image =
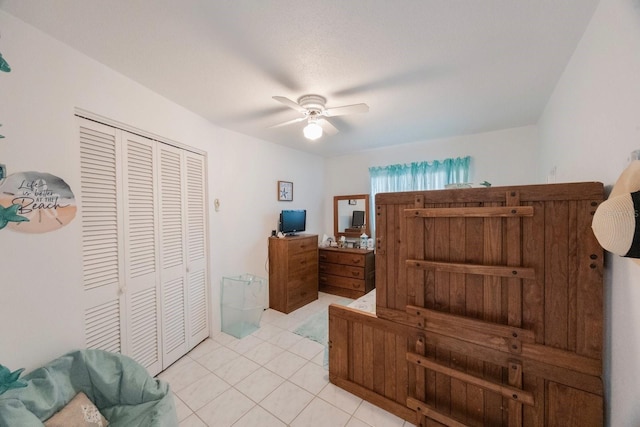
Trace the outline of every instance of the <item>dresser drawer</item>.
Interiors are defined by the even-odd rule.
[[[347,265],[354,266],[365,266],[365,254],[359,254],[346,252],[320,251],[319,256],[319,261],[322,263],[331,263]]]
[[[306,252],[310,252],[317,253],[318,247],[317,237],[309,237],[311,238],[292,239],[288,241],[288,249],[289,253],[293,254],[297,254]]]
[[[318,296],[317,274],[314,272],[309,272],[289,281],[287,289],[287,295],[288,305],[291,307],[298,307],[316,299]]]
[[[348,265],[340,264],[334,264],[321,262],[319,266],[319,274],[327,274],[341,276],[356,279],[365,279],[365,267],[356,267]]]
[[[290,256],[288,263],[288,278],[294,278],[310,269],[316,272],[318,267],[317,261],[317,257],[316,252],[302,252]]]
[[[321,287],[325,286],[329,286],[347,289],[360,291],[365,292],[365,281],[360,279],[356,279],[345,277],[328,274],[320,274],[319,279],[319,283]]]

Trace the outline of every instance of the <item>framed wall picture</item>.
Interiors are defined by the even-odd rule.
[[[286,181],[278,181],[278,201],[293,201],[293,183]]]

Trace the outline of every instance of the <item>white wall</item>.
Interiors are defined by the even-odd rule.
[[[587,180],[603,182],[608,188],[612,185],[626,165],[631,151],[640,148],[640,3],[636,0],[601,0],[590,24],[556,88],[540,122],[541,148],[540,176],[546,176],[551,169],[557,167],[556,178],[558,182]],[[637,401],[640,391],[640,266],[627,259],[608,255],[605,260],[605,373],[607,426],[630,427],[640,425],[640,406]]]
[[[208,158],[208,189],[210,205],[216,197],[221,201],[220,211],[209,210],[210,275],[212,295],[213,330],[219,330],[219,284],[222,276],[250,273],[266,276],[267,238],[276,226],[279,210],[286,208],[304,208],[308,210],[308,227],[310,232],[321,232],[322,224],[324,187],[318,177],[324,173],[324,159],[226,131],[49,37],[0,10],[0,51],[13,70],[9,73],[0,73],[0,134],[7,136],[0,140],[0,163],[5,164],[9,173],[24,171],[48,172],[63,178],[79,198],[79,154],[73,109],[79,108],[206,151]],[[84,345],[81,293],[81,226],[79,212],[76,219],[66,227],[54,232],[30,235],[5,229],[0,230],[0,296],[2,300],[0,331],[0,362],[12,369],[24,367],[30,370],[63,353]],[[277,180],[294,181],[294,202],[277,202]]]
[[[498,131],[404,144],[342,156],[327,159],[325,165],[325,234],[333,235],[333,197],[338,195],[359,194],[370,194],[369,176],[368,167],[416,162],[440,160],[471,155],[470,181],[476,185],[485,180],[495,185],[517,185],[543,182],[538,179],[538,135],[536,126],[526,126]]]

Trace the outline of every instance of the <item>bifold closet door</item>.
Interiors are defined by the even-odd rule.
[[[204,156],[162,144],[159,149],[160,239],[161,266],[160,279],[162,298],[162,315],[163,367],[167,367],[204,339],[209,335],[206,280],[206,246],[205,242],[206,218],[204,167]]]
[[[151,374],[156,374],[177,360],[209,335],[207,277],[205,156],[89,120],[78,118],[80,139],[83,273],[83,304],[85,315],[86,346],[126,354],[145,366]]]
[[[120,172],[121,153],[120,144],[116,144],[117,130],[111,127],[83,119],[78,118],[81,184],[82,254],[83,279],[82,286],[86,347],[121,353],[126,353],[125,332],[124,288],[123,233],[120,194],[122,194]]]
[[[186,315],[187,311],[186,274],[186,252],[184,236],[186,232],[186,205],[184,193],[184,171],[182,151],[170,146],[161,146],[159,150],[159,186],[160,202],[159,206],[160,220],[160,250],[161,262],[160,283],[162,295],[163,353],[163,363],[165,368],[186,353],[188,348]]]
[[[158,236],[157,191],[155,166],[157,142],[121,130],[123,143],[123,174],[124,240],[126,327],[126,353],[145,367],[152,375],[162,371],[162,361],[160,349],[160,299],[158,283],[159,277]]]
[[[206,262],[206,200],[205,167],[204,156],[186,151],[184,151],[186,178],[185,185],[186,205],[187,209],[186,222],[187,228],[186,232],[187,268],[187,313],[188,349],[190,349],[209,336],[209,326],[207,304],[208,299]]]
[[[161,371],[160,331],[158,278],[157,217],[156,211],[157,197],[155,166],[155,142],[108,126],[78,118],[80,134],[82,204],[83,302],[85,322],[85,340],[87,348],[96,348],[128,355],[141,364],[153,375]]]

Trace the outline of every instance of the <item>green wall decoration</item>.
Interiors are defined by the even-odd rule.
[[[70,187],[63,179],[48,173],[33,171],[25,171],[8,175],[0,184],[0,229],[4,228],[21,233],[44,233],[56,230],[67,225],[75,218],[77,207],[74,194]]]
[[[0,55],[0,71],[6,72],[10,72],[11,70],[11,69],[7,61],[3,58],[1,52]]]
[[[11,69],[7,61],[3,58],[1,52],[0,55],[0,71],[6,72],[10,72],[12,70]],[[4,138],[4,136],[2,135],[0,135],[0,139]],[[1,123],[0,126],[2,126]]]
[[[18,204],[14,204],[7,208],[0,205],[0,230],[7,226],[9,222],[27,222],[30,220],[24,216],[18,215],[18,211],[22,205]]]
[[[23,380],[19,379],[20,374],[24,371],[24,367],[13,372],[12,372],[6,367],[0,364],[0,394],[4,393],[5,391],[13,388],[17,388],[26,387],[27,383]]]

